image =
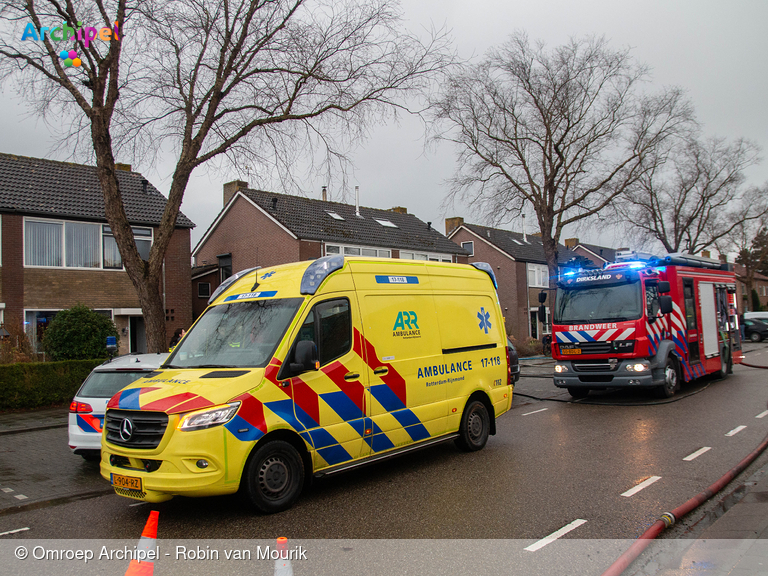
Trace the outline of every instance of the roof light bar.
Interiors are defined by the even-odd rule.
[[[487,273],[491,278],[494,286],[498,291],[498,284],[494,273],[492,267],[488,263],[482,262],[475,262],[470,264],[476,268]]]
[[[261,266],[257,266],[243,270],[231,276],[223,281],[217,288],[210,297],[208,301],[208,305],[210,305],[215,301],[217,297],[221,294],[240,278],[253,271],[261,268]]]
[[[325,279],[330,274],[344,267],[344,255],[338,255],[326,256],[313,261],[305,271],[301,281],[300,289],[300,293],[313,295]]]

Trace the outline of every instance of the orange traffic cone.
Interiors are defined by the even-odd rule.
[[[158,511],[152,511],[148,519],[136,549],[136,558],[131,560],[130,564],[124,576],[152,576],[154,567],[154,561],[156,554],[156,542],[158,522]]]
[[[277,539],[277,546],[278,556],[275,561],[274,576],[293,576],[292,567],[288,549],[288,542],[286,537],[281,537]]]

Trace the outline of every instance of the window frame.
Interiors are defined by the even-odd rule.
[[[92,222],[80,220],[49,218],[26,216],[23,219],[22,244],[23,267],[33,269],[70,270],[93,271],[97,270],[112,271],[125,271],[121,258],[121,268],[104,266],[104,242],[106,237],[114,238],[113,233],[103,231],[110,226],[101,222]],[[27,222],[36,222],[61,224],[61,236],[60,240],[61,250],[61,265],[53,266],[27,264],[27,237],[26,233],[27,227]],[[67,266],[66,255],[66,224],[83,224],[99,226],[99,235],[100,239],[98,248],[99,256],[99,266],[93,267]],[[154,243],[154,228],[147,226],[131,226],[132,231],[141,230],[149,233],[139,237],[138,240],[149,240],[150,248]]]
[[[211,292],[211,283],[209,282],[198,282],[197,286],[198,288],[198,295],[197,293],[198,298],[210,298]],[[205,284],[208,288],[208,294],[201,294],[201,290],[199,289]]]
[[[528,262],[526,271],[527,273],[527,279],[528,288],[549,288],[549,270],[547,265],[543,265],[541,264]],[[531,283],[531,273],[533,273],[535,283]]]
[[[353,343],[353,327],[352,304],[349,298],[345,296],[324,299],[313,302],[307,314],[301,320],[298,324],[298,330],[294,338],[291,348],[290,357],[293,359],[299,339],[302,326],[312,314],[314,326],[314,336],[317,341],[314,342],[317,348],[317,357],[321,367],[326,366],[350,353]],[[322,326],[317,309],[322,305],[343,300],[347,305],[349,340],[349,344],[346,350],[335,356],[322,362],[321,358],[322,350]]]
[[[464,242],[461,242],[461,247],[466,250],[470,252],[469,256],[474,258],[474,241],[468,241]],[[467,248],[467,245],[471,245],[471,248]]]
[[[324,255],[334,255],[339,254],[347,256],[361,256],[363,250],[376,250],[378,256],[364,256],[371,258],[392,258],[392,250],[373,246],[354,245],[335,243],[329,243],[325,242],[323,247]],[[346,254],[346,249],[355,250],[359,250],[360,254]],[[328,247],[339,251],[328,251]],[[381,254],[384,251],[386,255]]]

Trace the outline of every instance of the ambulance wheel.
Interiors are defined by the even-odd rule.
[[[671,398],[679,388],[679,373],[674,359],[670,355],[666,361],[664,372],[665,384],[656,388],[656,396],[660,398]]]
[[[263,512],[268,514],[282,511],[291,507],[299,496],[302,490],[304,481],[304,468],[301,456],[293,446],[285,441],[276,440],[271,441],[260,447],[250,459],[245,471],[246,492],[253,505]]]
[[[461,425],[459,431],[459,436],[456,440],[456,444],[461,450],[469,452],[481,450],[486,445],[490,431],[490,418],[486,406],[480,400],[474,400],[467,405],[462,416]]]
[[[589,388],[572,387],[568,387],[567,390],[573,399],[583,399],[588,397],[589,393]]]

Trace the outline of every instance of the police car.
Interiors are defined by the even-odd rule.
[[[105,412],[107,403],[112,396],[136,380],[157,369],[167,359],[168,353],[158,353],[156,354],[138,354],[122,356],[108,361],[94,369],[82,385],[70,405],[68,428],[69,436],[69,446],[75,454],[82,456],[86,461],[96,461],[100,459],[101,436]]]

